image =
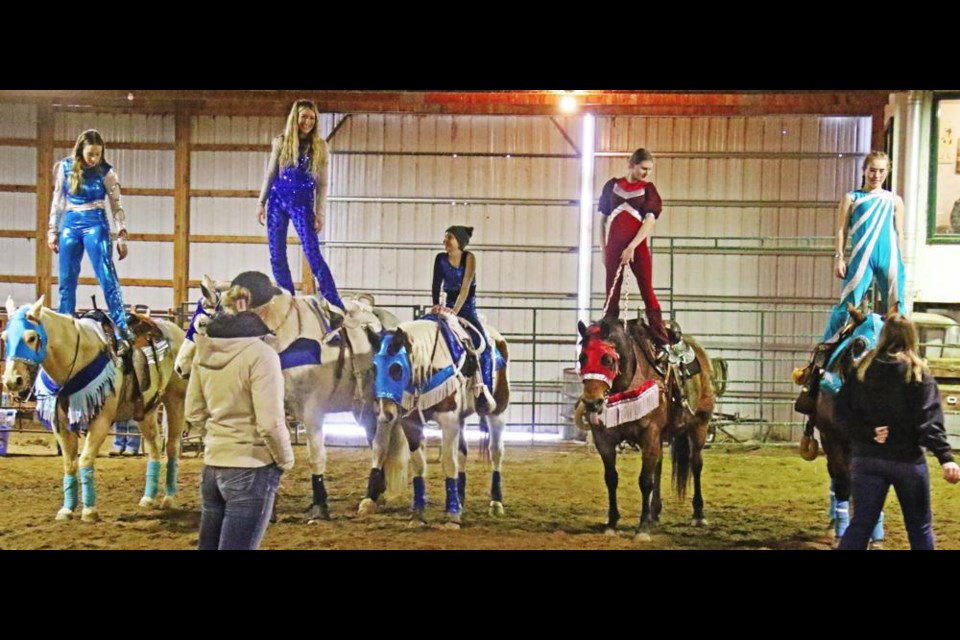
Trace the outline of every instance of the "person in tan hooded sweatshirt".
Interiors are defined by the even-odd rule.
[[[294,455],[285,421],[283,376],[278,355],[262,338],[272,333],[255,313],[244,310],[234,315],[220,315],[209,323],[206,336],[197,336],[197,354],[186,397],[186,420],[203,428],[205,457],[200,489],[202,504],[198,549],[257,549],[266,531],[282,473],[294,466]],[[226,294],[236,302],[236,308],[245,309],[251,294],[241,287],[235,287]]]

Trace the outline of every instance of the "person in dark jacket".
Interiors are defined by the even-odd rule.
[[[902,315],[894,313],[886,319],[875,349],[866,355],[838,393],[835,406],[836,419],[848,429],[852,445],[851,492],[854,508],[853,518],[838,547],[842,550],[867,548],[870,534],[880,514],[890,486],[894,487],[902,511],[911,549],[934,549],[928,468],[921,446],[931,452],[941,464],[945,480],[953,484],[960,482],[960,467],[955,463],[947,440],[938,387],[918,353],[918,338],[915,326]]]

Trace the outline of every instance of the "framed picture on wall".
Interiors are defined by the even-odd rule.
[[[960,243],[960,92],[939,92],[934,94],[932,123],[931,121],[930,178],[928,210],[928,243]]]
[[[941,122],[941,130],[938,143],[938,164],[951,164],[955,163],[956,159],[955,151],[957,138],[954,134],[955,129],[950,122]]]

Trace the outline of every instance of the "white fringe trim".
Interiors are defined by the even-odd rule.
[[[605,407],[603,419],[605,426],[609,428],[638,420],[655,410],[659,405],[659,386],[653,385],[637,397],[609,404]]]

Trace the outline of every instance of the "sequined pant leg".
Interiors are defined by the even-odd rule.
[[[331,273],[320,251],[317,235],[314,229],[314,214],[311,209],[303,208],[294,208],[291,213],[294,226],[301,240],[301,244],[312,271],[318,283],[320,292],[327,301],[342,309],[343,304]]]
[[[112,257],[112,243],[109,227],[104,217],[102,224],[93,225],[84,231],[83,238],[84,246],[90,259],[95,275],[103,291],[110,317],[116,326],[124,335],[128,333],[124,300],[119,284],[119,280]]]
[[[270,199],[267,204],[267,232],[271,266],[275,281],[279,286],[288,290],[292,295],[296,295],[287,257],[287,234],[290,218],[285,207],[275,200]]]
[[[84,248],[84,242],[82,230],[69,226],[65,224],[60,234],[59,243],[59,300],[58,313],[72,315],[76,308],[76,291]]]

